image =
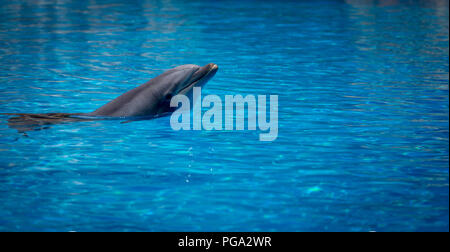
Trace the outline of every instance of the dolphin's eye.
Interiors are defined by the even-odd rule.
[[[173,96],[171,93],[170,93],[166,95],[165,98],[167,100],[171,100]]]

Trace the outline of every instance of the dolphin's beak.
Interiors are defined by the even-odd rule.
[[[208,76],[208,75],[213,75],[217,72],[218,68],[219,67],[215,64],[213,62],[202,67],[193,74],[190,80],[191,83],[202,79]],[[213,76],[209,76],[211,77]]]
[[[185,94],[193,88],[203,86],[207,81],[213,77],[218,70],[218,66],[213,63],[211,63],[199,68],[190,78],[186,83],[186,85],[177,93],[181,94]]]

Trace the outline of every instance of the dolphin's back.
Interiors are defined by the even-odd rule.
[[[87,114],[91,116],[126,116],[127,114],[126,109],[127,111],[127,105],[132,101],[148,86],[152,84],[152,79],[146,83],[133,89],[132,89],[125,93],[121,95],[92,112]]]
[[[105,116],[118,117],[141,116],[152,116],[157,115],[161,104],[164,104],[164,93],[166,89],[176,86],[179,83],[183,83],[190,78],[199,67],[195,65],[183,65],[169,70],[141,85],[121,95],[113,100],[87,115],[92,116]]]

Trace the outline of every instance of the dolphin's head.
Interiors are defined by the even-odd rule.
[[[191,64],[178,66],[165,72],[156,78],[154,83],[152,85],[153,90],[158,90],[158,94],[156,94],[160,100],[158,114],[166,112],[173,112],[174,108],[170,108],[170,100],[177,95],[185,95],[192,99],[192,91],[194,87],[201,87],[213,77],[218,70],[218,65],[211,63],[202,67]]]
[[[158,77],[160,78],[158,81],[159,85],[161,85],[160,89],[163,93],[160,95],[171,98],[172,97],[179,94],[187,95],[195,87],[201,87],[209,80],[214,76],[218,69],[218,65],[211,63],[202,67],[195,65],[191,64],[179,66],[175,68],[169,70]]]

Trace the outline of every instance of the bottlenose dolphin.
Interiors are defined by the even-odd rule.
[[[38,130],[44,128],[48,125],[67,122],[99,120],[119,118],[119,119],[136,120],[149,119],[166,115],[176,110],[176,108],[170,107],[170,101],[174,95],[182,94],[192,98],[192,91],[194,87],[200,87],[204,85],[214,76],[218,69],[217,64],[211,63],[202,67],[192,64],[184,65],[171,69],[156,77],[150,80],[146,83],[127,92],[92,112],[88,113],[52,113],[38,114],[16,113],[2,113],[5,115],[11,115],[16,116],[8,119],[8,126],[16,129],[20,132],[32,130]]]

